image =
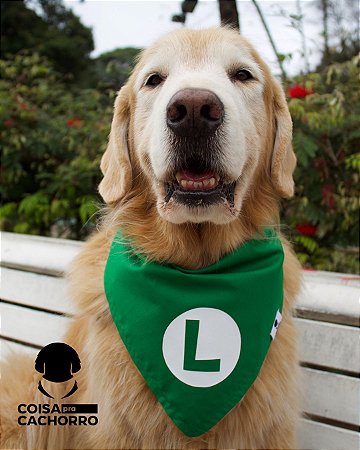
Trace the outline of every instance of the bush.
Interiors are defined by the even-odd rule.
[[[2,159],[2,180],[1,193],[4,205],[0,208],[1,227],[16,232],[81,238],[86,235],[94,222],[93,217],[100,199],[95,190],[100,179],[99,162],[106,145],[110,126],[114,94],[102,94],[94,89],[69,89],[47,61],[35,54],[31,55],[18,54],[12,61],[0,61],[1,76],[0,87],[1,96],[0,109],[1,135],[3,152]]]
[[[359,146],[360,138],[359,124],[360,114],[360,87],[358,82],[359,64],[359,56],[345,63],[329,65],[321,74],[312,73],[296,79],[297,85],[287,90],[290,97],[289,106],[294,122],[294,146],[298,159],[298,165],[295,173],[296,197],[284,206],[284,218],[292,230],[297,230],[292,235],[301,262],[307,267],[318,269],[358,272],[357,252],[359,231],[358,222],[359,199],[358,195],[360,160]]]
[[[93,68],[94,74],[94,78],[97,84],[97,88],[101,90],[108,89],[118,90],[126,81],[135,63],[136,57],[138,56],[141,49],[128,47],[126,48],[121,48],[108,52],[102,54],[94,60]]]

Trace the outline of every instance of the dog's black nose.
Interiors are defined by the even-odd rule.
[[[188,89],[179,90],[170,100],[167,107],[167,124],[174,133],[179,136],[188,137],[196,135],[201,135],[206,136],[212,134],[220,125],[223,121],[224,115],[224,107],[218,96],[209,90],[201,89]]]

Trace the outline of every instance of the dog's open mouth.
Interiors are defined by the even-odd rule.
[[[219,175],[211,171],[207,171],[196,173],[189,170],[181,170],[176,173],[173,181],[165,183],[165,203],[172,199],[179,203],[183,204],[189,207],[197,207],[208,206],[224,202],[228,202],[231,208],[234,206],[234,194],[236,182],[228,183],[223,182]]]

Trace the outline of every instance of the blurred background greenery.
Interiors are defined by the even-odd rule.
[[[101,200],[97,193],[97,186],[101,178],[99,163],[106,146],[115,94],[128,77],[139,49],[135,48],[120,48],[94,58],[90,56],[94,46],[91,29],[83,25],[78,17],[59,0],[36,0],[36,8],[30,8],[26,1],[1,1],[0,128],[2,145],[2,171],[0,219],[2,230],[76,239],[83,239],[94,229]],[[321,0],[318,5],[326,15],[323,22],[323,45],[318,68],[290,78],[283,71],[282,78],[294,124],[294,146],[299,162],[295,173],[296,196],[282,205],[282,222],[285,233],[294,244],[299,258],[305,268],[358,273],[359,228],[358,224],[360,155],[359,151],[360,129],[359,40],[350,27],[339,34],[336,45],[329,46],[327,39],[336,10],[330,7],[335,0]],[[183,12],[172,20],[184,21],[191,8],[186,11],[186,4],[192,3],[193,8],[197,2],[183,2]],[[290,18],[290,25],[300,30],[303,17],[299,14]],[[285,57],[277,53],[279,64]]]

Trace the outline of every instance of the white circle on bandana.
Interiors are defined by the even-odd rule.
[[[226,379],[234,369],[239,359],[241,348],[241,337],[239,328],[233,318],[226,313],[218,309],[212,308],[196,308],[185,312],[174,319],[169,325],[164,333],[162,350],[166,364],[173,375],[185,384],[195,387],[208,387],[216,385]],[[198,330],[195,355],[189,356],[195,360],[193,366],[201,365],[203,360],[220,360],[220,367],[215,371],[184,370],[184,362],[186,323],[187,320],[198,321]]]

